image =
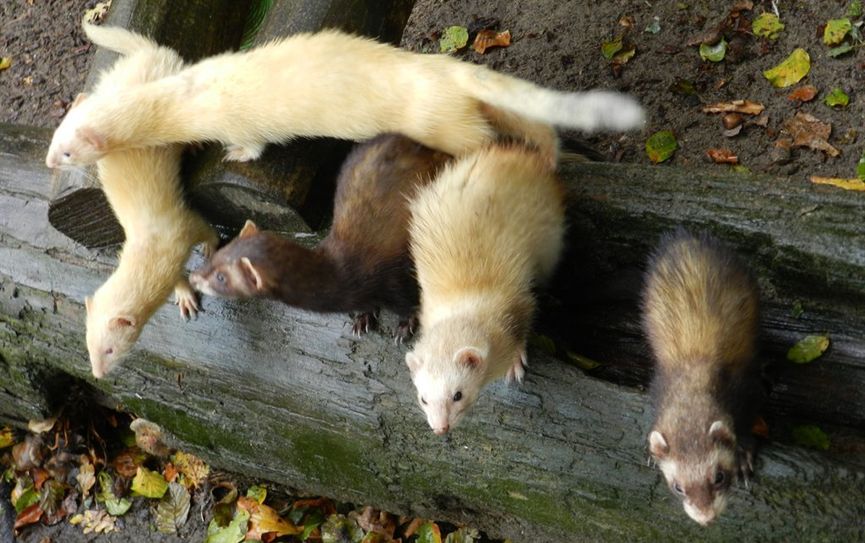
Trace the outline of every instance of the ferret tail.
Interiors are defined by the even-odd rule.
[[[469,65],[464,66],[464,82],[469,93],[479,100],[492,106],[512,112],[531,120],[557,126],[578,129],[586,132],[623,131],[641,128],[645,123],[645,113],[641,105],[631,96],[614,91],[594,90],[583,92],[563,92],[541,87],[527,81],[496,72],[481,66]]]
[[[91,42],[99,46],[121,54],[127,56],[139,51],[149,49],[155,49],[159,47],[154,41],[144,36],[116,26],[99,26],[84,22],[82,25],[85,33]]]

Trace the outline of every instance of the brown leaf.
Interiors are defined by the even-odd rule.
[[[50,473],[46,469],[40,468],[35,468],[31,470],[31,475],[33,479],[36,490],[41,490],[43,485],[46,480],[50,478]]]
[[[705,113],[724,113],[733,112],[751,115],[756,115],[762,113],[765,108],[762,104],[748,100],[734,100],[729,102],[721,102],[704,106],[701,110]]]
[[[405,530],[403,535],[408,538],[415,534],[420,527],[427,521],[419,518],[414,518]]]
[[[41,466],[44,456],[42,449],[42,440],[38,437],[32,435],[28,435],[23,442],[16,444],[12,450],[12,454],[15,465],[16,471],[26,471],[35,467]]]
[[[127,478],[131,478],[136,475],[138,467],[141,466],[146,459],[146,455],[141,450],[136,447],[132,447],[124,450],[116,456],[113,462],[113,466],[116,472],[123,477]]]
[[[484,54],[487,49],[493,47],[508,47],[511,43],[511,35],[509,31],[497,32],[493,30],[480,30],[477,34],[473,43],[473,49],[480,54]]]
[[[334,504],[330,499],[321,497],[322,498],[301,499],[294,501],[292,505],[292,509],[311,508],[319,509],[325,516],[329,516],[337,512]]]
[[[799,87],[794,90],[787,96],[788,100],[803,102],[809,102],[815,98],[818,93],[818,89],[812,85],[804,85],[806,86]]]
[[[43,510],[40,508],[39,503],[34,503],[20,512],[15,521],[14,527],[16,530],[24,526],[36,523],[40,520],[43,514]]]
[[[393,516],[386,512],[375,509],[370,506],[366,506],[360,514],[354,512],[350,515],[365,532],[372,532],[386,535],[392,540],[397,526],[396,520]]]
[[[763,417],[759,416],[754,420],[751,431],[752,434],[763,438],[768,440],[769,434],[769,429],[768,425]]]
[[[717,164],[738,164],[738,158],[731,150],[723,148],[718,149],[708,149],[706,153],[711,160]]]
[[[175,481],[179,473],[176,467],[172,463],[168,462],[165,466],[162,473],[166,481],[170,483]]]
[[[130,429],[135,433],[136,445],[145,452],[155,456],[164,457],[170,455],[170,449],[162,442],[162,429],[156,424],[141,418],[133,420],[130,424]]]
[[[797,112],[793,118],[787,120],[783,126],[783,131],[792,137],[792,146],[797,147],[807,147],[816,150],[822,151],[833,157],[840,155],[840,151],[827,142],[831,132],[831,125],[803,112]]]

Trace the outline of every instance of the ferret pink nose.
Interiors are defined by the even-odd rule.
[[[443,435],[447,433],[449,429],[448,425],[443,426],[445,427],[438,428],[434,428],[433,430],[436,435]]]
[[[47,167],[52,169],[56,166],[52,153],[49,153],[46,157],[46,158],[45,162]]]

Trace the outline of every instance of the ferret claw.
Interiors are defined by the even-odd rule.
[[[527,366],[527,355],[524,349],[522,350],[513,365],[510,367],[506,376],[507,382],[511,383],[515,381],[521,384],[526,373],[525,369]]]
[[[377,324],[377,318],[374,312],[365,312],[353,316],[352,321],[352,335],[359,338],[365,333],[367,333],[372,329],[376,328]]]
[[[413,316],[403,320],[399,324],[394,337],[395,344],[400,345],[413,336],[418,323],[417,317]]]
[[[175,289],[175,303],[179,308],[181,316],[187,323],[191,318],[198,319],[198,313],[202,311],[199,305],[197,296],[193,290],[187,285],[181,286],[177,286]]]
[[[264,149],[264,145],[245,145],[232,144],[225,147],[226,153],[224,157],[224,161],[232,161],[245,162],[254,160],[260,157]]]

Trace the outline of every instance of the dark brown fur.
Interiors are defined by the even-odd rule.
[[[338,179],[332,227],[327,237],[312,250],[274,233],[259,231],[254,226],[245,228],[241,235],[215,254],[210,262],[192,274],[193,285],[223,296],[245,297],[253,295],[278,299],[290,305],[317,312],[372,312],[379,307],[385,307],[404,317],[412,316],[418,304],[419,293],[408,249],[408,200],[418,188],[430,182],[438,170],[450,157],[397,135],[383,135],[357,147],[346,160]],[[244,257],[249,260],[249,267],[241,264]],[[261,285],[256,288],[256,272]]]

